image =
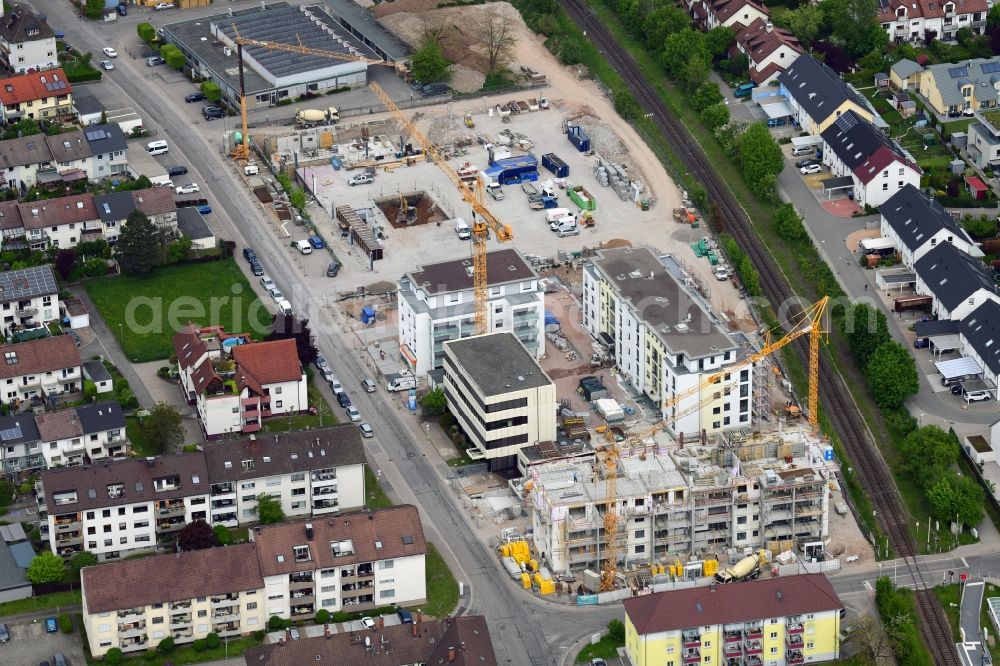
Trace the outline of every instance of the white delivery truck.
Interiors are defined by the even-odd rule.
[[[471,231],[469,225],[461,218],[456,218],[454,225],[455,232],[460,240],[468,240],[471,236]]]
[[[553,208],[545,211],[545,221],[550,224],[559,219],[572,215],[572,211],[567,208]]]
[[[391,392],[396,392],[410,389],[416,387],[416,382],[415,377],[411,374],[407,373],[396,376],[390,379],[386,386],[386,389]]]

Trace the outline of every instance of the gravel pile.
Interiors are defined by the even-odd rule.
[[[594,116],[585,115],[573,121],[582,127],[591,140],[591,147],[602,157],[613,162],[631,166],[629,159],[629,152],[627,148],[614,131]]]
[[[464,116],[453,114],[451,118],[446,115],[440,116],[431,121],[427,135],[432,143],[438,146],[447,146],[451,145],[460,146],[469,145],[476,142],[476,137],[474,132],[464,124]]]

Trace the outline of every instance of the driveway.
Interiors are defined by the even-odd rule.
[[[185,401],[178,383],[168,381],[157,376],[157,371],[160,367],[169,366],[168,362],[162,360],[136,364],[132,366],[154,403],[164,402],[176,408],[181,414],[183,418],[182,422],[185,430],[185,443],[198,443],[205,439],[199,422],[196,408]]]
[[[960,606],[960,625],[964,642],[959,652],[963,662],[969,666],[980,666],[983,662],[980,620],[980,612],[983,600],[984,582],[979,580],[978,582],[966,583],[962,591]]]
[[[52,662],[54,653],[61,653],[66,656],[71,666],[85,666],[85,659],[79,631],[70,634],[54,633],[45,633],[43,619],[9,624],[11,640],[0,648],[0,662],[5,664],[31,666],[45,661]]]

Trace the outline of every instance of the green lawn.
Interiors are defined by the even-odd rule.
[[[458,585],[453,575],[434,545],[428,541],[425,561],[427,600],[427,603],[421,606],[421,612],[437,618],[444,618],[453,612],[458,603]]]
[[[959,617],[961,593],[961,588],[959,584],[939,586],[933,589],[943,608],[952,630],[955,642],[960,641]],[[986,600],[992,597],[1000,596],[1000,587],[987,583],[984,590],[983,603],[980,609],[980,626],[989,628],[992,632],[993,628]],[[989,648],[994,664],[1000,657],[1000,646],[994,645]]]
[[[85,285],[87,292],[129,358],[136,362],[166,359],[173,353],[172,335],[189,320],[201,325],[222,325],[227,331],[249,333],[259,340],[270,328],[271,314],[255,295],[236,263],[230,259],[206,263],[163,267],[147,278],[116,276],[87,281]]]
[[[126,416],[126,433],[132,447],[133,455],[143,457],[158,455],[155,451],[152,450],[140,425],[136,416]]]
[[[0,603],[0,618],[18,614],[32,612],[37,610],[52,609],[80,604],[82,599],[80,590],[65,592],[58,592],[4,603]]]
[[[379,509],[393,506],[393,504],[379,483],[375,473],[368,465],[365,465],[365,473],[366,507],[372,509]]]
[[[265,420],[260,432],[265,433],[276,433],[296,431],[336,425],[338,421],[333,411],[320,391],[310,382],[308,386],[308,400],[310,407],[317,408],[317,414],[298,414],[285,417],[273,417]]]
[[[606,660],[618,657],[617,647],[624,647],[624,642],[619,642],[613,639],[611,636],[605,635],[597,644],[588,644],[581,650],[576,659],[576,663],[589,663],[592,658],[602,658]]]
[[[162,666],[166,664],[172,664],[176,666],[214,661],[240,656],[248,649],[261,645],[264,641],[249,637],[229,638],[228,645],[224,642],[214,649],[207,649],[199,653],[194,651],[190,643],[179,646],[169,655],[161,655],[155,652],[141,652],[135,655],[124,659],[121,664],[150,664],[154,666]],[[90,659],[87,663],[97,665],[102,664],[102,661]]]

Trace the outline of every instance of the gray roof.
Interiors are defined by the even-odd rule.
[[[98,403],[82,406],[75,408],[85,434],[97,433],[118,428],[125,428],[126,424],[125,418],[120,405],[117,401],[106,401]]]
[[[951,320],[929,320],[915,322],[914,329],[916,336],[920,338],[941,335],[947,335],[959,333],[959,322]]]
[[[136,209],[135,202],[131,191],[125,191],[123,192],[113,192],[106,194],[96,195],[94,198],[95,205],[102,221],[105,222],[125,220],[132,211]]]
[[[54,161],[61,163],[88,158],[94,155],[82,129],[75,131],[52,136],[46,136],[45,140]]]
[[[120,126],[114,122],[84,127],[84,135],[89,144],[93,154],[102,154],[119,151],[127,151],[128,147],[125,136]]]
[[[421,266],[415,271],[406,274],[405,278],[410,280],[413,285],[429,294],[439,294],[473,289],[473,279],[470,271],[472,263],[470,258],[464,258]],[[537,274],[516,249],[511,248],[487,252],[487,285],[499,285],[518,282],[537,278]]]
[[[891,72],[896,74],[900,78],[905,79],[919,72],[923,71],[923,67],[914,61],[904,58],[897,62],[891,66]]]
[[[16,4],[7,16],[0,18],[0,38],[9,43],[20,43],[54,38],[55,34],[53,30],[34,13],[30,6],[22,4]]]
[[[6,543],[0,540],[0,591],[5,591],[28,586],[30,589],[30,583],[27,579],[25,570],[18,566],[9,548]]]
[[[657,256],[647,248],[618,248],[601,250],[593,261],[623,300],[630,302],[640,320],[674,353],[683,353],[692,358],[717,355],[721,352],[736,349],[738,345],[718,324],[714,317],[702,307],[666,268]]]
[[[83,363],[82,365],[85,376],[95,382],[110,381],[112,380],[110,373],[101,360],[91,360]]]
[[[353,423],[325,428],[261,436],[255,439],[214,442],[206,446],[204,454],[206,467],[211,483],[285,474],[333,467],[362,464],[366,459],[359,429]],[[252,469],[245,471],[243,465],[245,460],[253,460]]]
[[[44,265],[0,273],[0,303],[5,303],[58,293],[58,286],[51,265]]]
[[[33,135],[0,141],[0,169],[11,169],[16,167],[42,163],[52,161],[52,154],[43,135]]]
[[[178,227],[185,237],[195,240],[209,238],[214,236],[203,215],[194,207],[184,207],[177,210],[177,221]]]
[[[446,354],[446,371],[452,357],[472,380],[483,396],[487,397],[549,385],[553,383],[535,359],[512,333],[505,332],[479,336],[445,342]]]
[[[889,151],[898,159],[905,162],[906,158],[901,149],[891,138],[877,129],[863,117],[851,110],[843,114],[820,135],[845,165],[865,183],[869,182],[873,176],[880,172],[887,163],[881,158],[869,163],[870,159],[883,147]]]
[[[988,59],[979,58],[958,63],[946,63],[928,66],[927,70],[933,78],[933,84],[938,88],[944,106],[964,106],[966,101],[961,90],[963,85],[973,85],[973,97],[979,101],[993,101],[997,99],[997,92],[994,85],[1000,78],[1000,56]]]
[[[10,551],[17,565],[24,569],[29,568],[31,562],[36,554],[30,542],[22,541],[21,542],[8,544]]]
[[[78,112],[85,115],[93,113],[99,113],[104,110],[104,106],[94,94],[89,86],[79,84],[75,84],[73,90],[73,104]]]
[[[0,416],[0,446],[39,441],[40,435],[32,413],[23,413],[12,416]]]
[[[976,352],[992,373],[996,374],[1000,373],[1000,304],[994,301],[986,301],[967,316],[959,325],[959,330],[968,343]]]
[[[413,50],[377,21],[369,9],[362,7],[353,0],[324,0],[327,7],[336,20],[358,38],[362,40],[383,58],[393,61],[400,61],[409,57]]]
[[[949,311],[967,299],[980,289],[984,289],[992,293],[997,293],[997,288],[982,262],[969,256],[949,243],[943,243],[928,252],[913,265],[917,274],[932,292],[934,297],[944,305]]]
[[[879,212],[907,248],[914,250],[920,247],[939,231],[945,229],[969,243],[974,243],[967,233],[951,215],[942,207],[940,203],[925,196],[911,184],[907,184],[880,207]]]
[[[832,115],[845,101],[852,101],[864,110],[869,108],[867,102],[833,70],[823,63],[819,62],[808,53],[804,53],[793,62],[789,67],[779,74],[778,81],[786,88],[796,101],[815,121],[820,122]]]

